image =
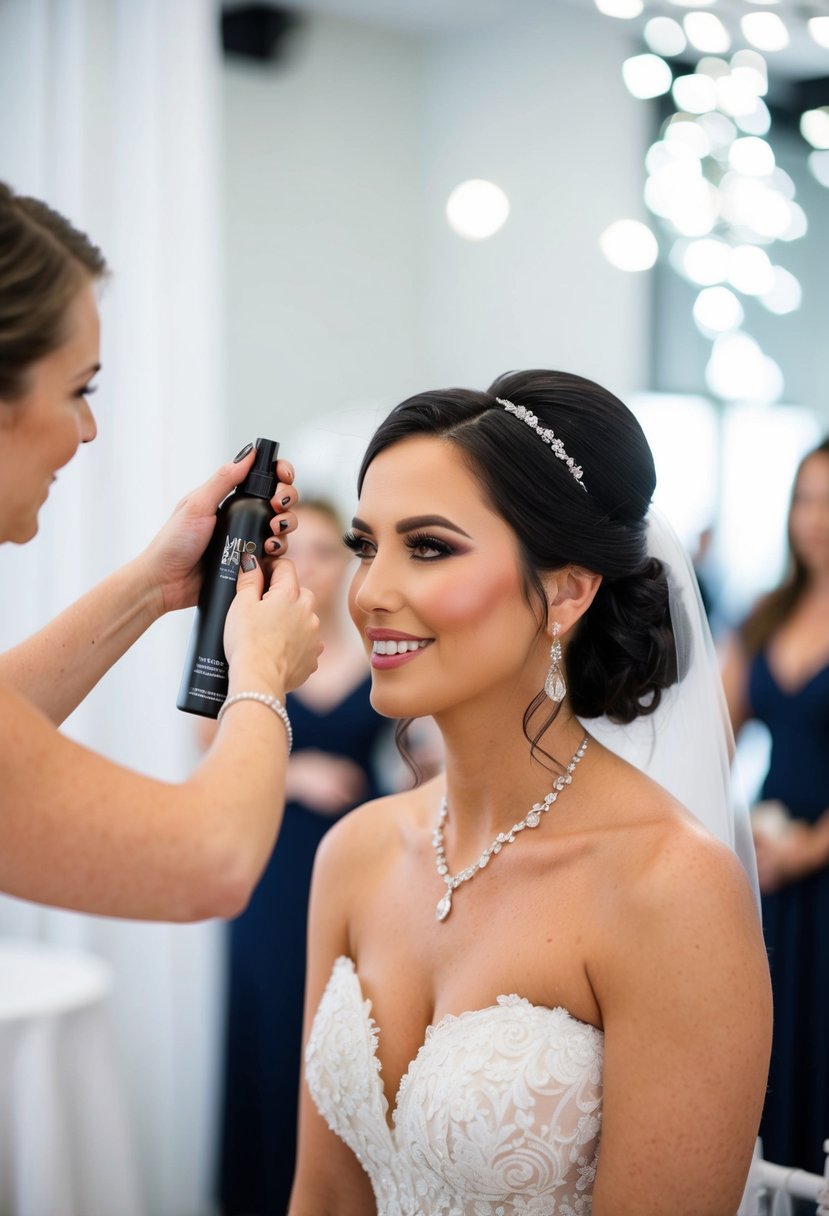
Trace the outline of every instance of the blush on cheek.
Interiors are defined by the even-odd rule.
[[[447,578],[439,589],[433,586],[430,607],[424,606],[424,617],[438,629],[465,626],[474,627],[476,623],[506,613],[513,617],[517,609],[527,609],[520,578],[512,562],[483,562],[469,565],[463,578]]]

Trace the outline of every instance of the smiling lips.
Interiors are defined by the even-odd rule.
[[[428,639],[412,640],[379,639],[372,642],[372,653],[382,655],[393,655],[416,651],[428,645]]]
[[[367,635],[372,644],[371,663],[374,668],[385,668],[396,667],[412,659],[434,640],[429,638],[417,638],[410,635],[394,634],[384,630],[368,630]]]

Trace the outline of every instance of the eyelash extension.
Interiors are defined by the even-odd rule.
[[[74,395],[78,398],[84,398],[93,394],[97,391],[98,387],[97,385],[87,385],[78,389]]]
[[[422,547],[434,549],[436,553],[430,557],[421,557],[415,559],[424,562],[439,560],[454,553],[454,549],[444,541],[436,537],[423,533],[412,533],[406,537],[405,544],[411,551]],[[364,545],[373,545],[371,541],[366,538],[357,536],[350,532],[343,535],[343,544],[359,557],[366,558],[370,556],[363,548]]]
[[[423,561],[435,561],[453,554],[455,550],[446,542],[434,536],[424,533],[412,533],[406,537],[405,545],[412,550],[423,547],[436,550],[435,556],[417,559]]]
[[[362,546],[364,542],[364,538],[359,538],[351,532],[346,532],[342,538],[343,544],[355,554],[362,555]]]

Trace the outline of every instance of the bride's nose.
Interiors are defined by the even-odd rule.
[[[404,603],[404,597],[395,580],[391,564],[378,553],[371,562],[366,563],[357,574],[354,581],[352,595],[353,602],[365,615],[377,612],[392,613],[401,609]]]

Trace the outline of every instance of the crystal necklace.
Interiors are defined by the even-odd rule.
[[[503,845],[513,843],[520,832],[527,828],[534,828],[539,825],[542,815],[548,812],[565,786],[572,783],[574,771],[584,755],[588,745],[588,737],[586,734],[563,774],[557,778],[552,789],[541,802],[535,804],[523,819],[515,824],[507,831],[499,834],[474,863],[454,876],[450,874],[445,854],[443,830],[448,814],[448,807],[446,797],[442,799],[439,811],[438,822],[433,835],[432,842],[435,851],[437,871],[446,885],[446,892],[437,903],[435,915],[438,921],[446,920],[451,910],[453,891],[464,882],[468,881],[489,863],[490,859],[501,851]]]

